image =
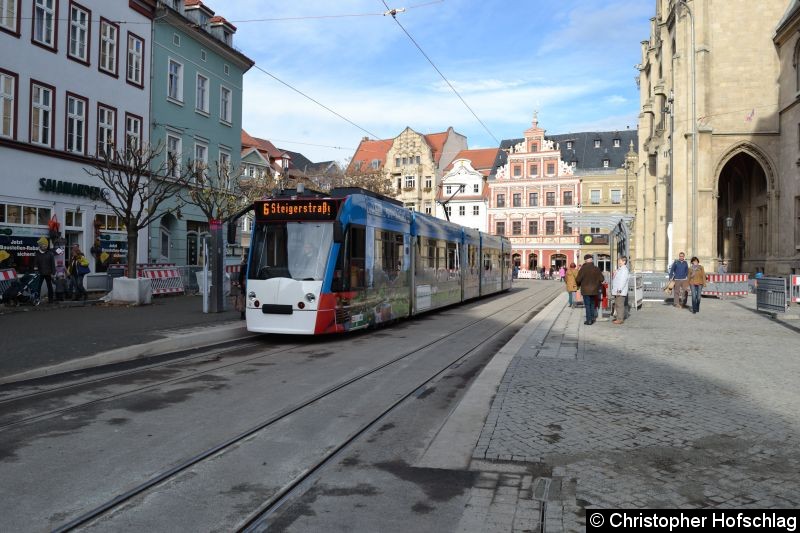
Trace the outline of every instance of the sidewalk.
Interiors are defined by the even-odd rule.
[[[660,303],[648,303],[619,327],[606,320],[585,327],[583,309],[567,309],[566,298],[558,298],[522,329],[481,374],[425,454],[422,464],[442,463],[440,468],[466,468],[481,472],[458,529],[464,531],[487,530],[510,531],[581,531],[585,526],[585,508],[684,508],[707,507],[750,508],[783,508],[800,506],[800,392],[795,381],[800,372],[800,323],[795,306],[789,316],[777,320],[755,313],[755,296],[737,300],[703,299],[699,315]]]
[[[203,314],[201,296],[170,296],[154,298],[152,305],[133,306],[99,303],[28,306],[10,309],[0,308],[0,384],[105,364],[130,360],[144,356],[191,348],[237,338],[248,334],[235,311],[212,314]]]

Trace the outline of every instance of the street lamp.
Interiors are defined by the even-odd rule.
[[[288,184],[288,180],[289,162],[288,158],[284,155],[281,160],[282,164],[282,174],[279,186],[281,193]]]
[[[624,167],[626,176],[625,183],[625,214],[627,215],[629,211],[629,172],[631,165],[631,161],[626,158],[626,160],[622,166]]]

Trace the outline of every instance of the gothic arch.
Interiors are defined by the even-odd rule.
[[[770,159],[761,148],[747,141],[742,141],[731,146],[723,155],[717,163],[714,173],[715,178],[714,183],[714,197],[718,199],[720,194],[719,187],[720,179],[724,168],[733,158],[741,153],[744,153],[750,156],[760,164],[764,172],[767,182],[767,189],[768,195],[773,195],[777,192],[779,194],[776,176],[775,166]]]

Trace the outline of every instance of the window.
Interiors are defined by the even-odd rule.
[[[500,208],[505,207],[505,194],[497,194],[496,199],[496,206]]]
[[[479,216],[480,214],[480,206],[475,205],[474,207],[473,205],[473,215],[475,216]]]
[[[556,193],[554,192],[547,192],[546,195],[546,206],[555,206],[556,204]]]
[[[405,178],[405,188],[409,189],[415,187],[415,176],[411,175],[406,175]]]
[[[399,167],[400,165],[400,161],[401,161],[399,157],[396,157],[395,160],[395,167]]]
[[[200,57],[203,62],[207,61],[207,55],[206,51],[201,49],[200,53]]]
[[[180,35],[176,34],[173,34],[173,39],[172,41],[174,46],[175,46],[179,47],[181,43]]]
[[[0,69],[0,137],[16,138],[16,114],[17,92],[17,76]]]
[[[116,112],[114,109],[98,104],[97,148],[97,157],[111,157],[115,148]]]
[[[7,31],[7,32],[19,36],[19,8],[18,4],[19,0],[0,0],[0,30]]]
[[[570,165],[574,170],[577,166],[577,161],[574,160],[570,162]]]
[[[547,166],[547,175],[554,175],[555,173],[555,164],[553,163],[548,163]]]
[[[533,207],[538,206],[538,193],[533,192],[535,193],[529,193],[529,207]]]
[[[407,165],[408,163],[408,159],[407,157],[403,157],[402,160],[402,165]]]
[[[796,249],[800,249],[800,195],[795,198],[795,216],[794,233],[794,237],[795,245]]]
[[[608,159],[603,159],[603,168],[609,168],[610,164],[610,160]]]
[[[597,140],[594,140],[594,148],[600,148],[601,144],[601,141],[599,139],[595,139]]]
[[[466,212],[466,206],[462,205],[460,206],[459,207],[459,215],[461,216],[465,216]]]
[[[567,141],[566,146],[566,148],[571,150],[573,147],[573,142],[571,141]]]
[[[168,73],[168,97],[171,99],[179,102],[183,102],[183,65],[173,60],[169,60]]]
[[[610,192],[611,203],[617,205],[621,203],[621,193],[622,191],[618,189],[612,189]]]
[[[162,258],[166,259],[170,259],[170,232],[162,226],[160,228],[160,254]]]
[[[168,175],[172,177],[179,177],[180,173],[180,166],[182,155],[182,141],[180,137],[168,134],[167,137],[167,158],[168,156],[167,167]]]
[[[420,161],[420,157],[418,154],[416,157],[415,155],[415,160],[416,164],[418,164],[419,166],[421,159]]]
[[[522,166],[520,165],[514,165],[513,170],[513,176],[516,177],[520,177],[522,174]]]
[[[224,151],[220,150],[218,163],[219,165],[219,172],[221,177],[228,177],[230,173],[231,169],[231,158],[229,153]]]
[[[95,225],[103,230],[110,231],[125,231],[125,223],[115,215],[105,215],[107,214],[95,214]]]
[[[229,69],[229,65],[225,64],[224,67],[224,73],[226,76],[229,75],[230,71]]]
[[[566,205],[568,206],[573,204],[573,192],[571,191],[564,191],[563,194],[563,204],[561,205]]]
[[[138,116],[126,113],[125,118],[125,148],[128,150],[137,150],[141,148],[142,144],[142,118]]]
[[[432,214],[431,202],[425,202],[424,206],[424,210],[426,214]]]
[[[427,189],[431,189],[432,187],[432,180],[431,176],[425,176],[425,188]]]
[[[373,170],[378,170],[380,167],[380,160],[378,159],[373,159],[371,163],[371,166]]]
[[[505,235],[505,222],[501,222],[500,221],[496,222],[496,230],[495,234],[498,235]]]
[[[68,93],[67,92],[66,107],[67,118],[66,123],[66,136],[65,147],[66,151],[84,154],[86,149],[87,125],[87,115],[88,103],[87,99]]]
[[[473,187],[473,193],[477,194],[478,193],[480,192],[480,185],[478,184],[474,184]]]
[[[572,228],[570,224],[566,221],[563,221],[562,226],[563,229],[562,234],[565,235],[572,235]]]
[[[601,191],[597,189],[594,189],[590,191],[590,200],[591,204],[595,205],[600,204],[601,198]]]
[[[531,177],[537,177],[538,175],[538,164],[531,164],[529,168],[529,172]]]
[[[521,193],[514,193],[512,196],[512,206],[515,207],[521,207]]]
[[[220,119],[222,122],[230,124],[232,121],[232,94],[231,90],[224,86],[220,86]]]
[[[546,226],[545,231],[546,229],[546,235],[554,235],[555,233],[555,221],[553,220],[550,220],[546,221]]]
[[[195,142],[194,149],[194,165],[196,176],[205,176],[208,165],[208,147],[206,144]]]
[[[100,20],[100,57],[99,68],[100,70],[115,76],[117,75],[118,49],[118,37],[119,29],[117,25],[102,18]]]
[[[89,11],[73,3],[70,4],[68,47],[68,57],[88,65],[89,63],[89,55],[90,21],[91,16]]]
[[[82,219],[82,213],[77,211],[69,210],[65,210],[65,226],[70,227],[79,227],[79,228],[83,226]]]
[[[528,221],[528,234],[531,235],[538,235],[538,221]]]
[[[127,55],[127,73],[126,77],[127,81],[136,86],[143,87],[144,73],[143,75],[144,40],[129,32],[128,34]]]
[[[33,6],[32,29],[32,42],[50,49],[56,51],[56,26],[55,22],[57,7],[56,0],[34,0]]]
[[[51,216],[51,208],[45,208],[33,206],[13,204],[4,204],[0,203],[0,223],[29,225],[38,226],[47,226]]]
[[[196,99],[195,110],[208,115],[209,109],[209,82],[208,78],[200,74],[197,74],[196,81]]]
[[[413,203],[406,203],[405,206],[409,211],[416,211],[416,204],[412,202]]]
[[[448,195],[452,194],[452,186],[449,185],[445,187],[445,194]]]
[[[521,225],[521,221],[512,221],[512,235],[513,235],[517,236],[522,234]]]
[[[446,205],[448,206],[445,206],[445,211],[448,218],[449,219],[452,215],[452,208],[450,205]]]
[[[55,90],[53,87],[31,82],[31,105],[30,128],[30,142],[36,144],[52,147],[53,143],[54,115],[54,99]]]

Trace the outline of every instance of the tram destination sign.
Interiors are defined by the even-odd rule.
[[[255,202],[256,222],[283,221],[335,221],[338,211],[339,201],[331,199],[294,199],[292,200],[271,200]]]

